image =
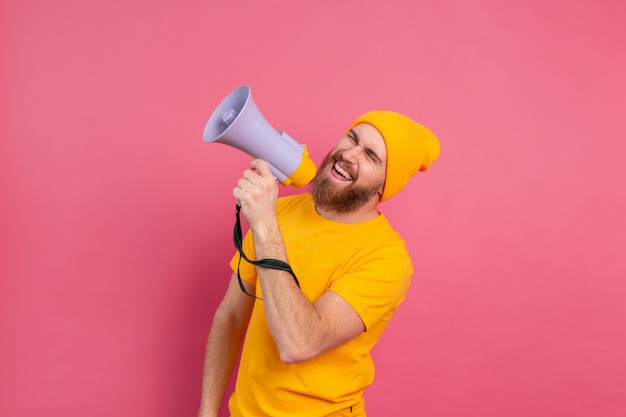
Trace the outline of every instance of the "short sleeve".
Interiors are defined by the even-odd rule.
[[[331,282],[329,289],[339,295],[352,306],[361,318],[367,329],[369,329],[388,313],[393,313],[404,299],[408,290],[413,272],[411,259],[403,246],[393,245],[389,247],[383,247],[357,259],[346,269],[347,272],[340,275]]]

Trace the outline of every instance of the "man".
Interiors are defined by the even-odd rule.
[[[353,122],[345,135],[323,161],[311,185],[311,192],[278,199],[278,187],[266,162],[254,159],[233,191],[250,228],[243,244],[243,252],[249,260],[272,259],[290,265],[295,276],[286,270],[255,266],[235,255],[230,263],[234,272],[223,300],[216,311],[207,344],[200,417],[218,416],[220,404],[245,335],[235,390],[229,401],[230,416],[260,417],[305,416],[365,416],[363,390],[373,382],[374,369],[370,352],[393,314],[405,297],[413,270],[404,242],[378,210],[378,204],[398,193],[415,173],[426,170],[439,155],[439,142],[432,132],[403,115],[386,111],[373,111],[365,114]]]

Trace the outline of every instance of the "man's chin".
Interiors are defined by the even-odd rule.
[[[369,189],[360,189],[354,186],[350,183],[343,187],[339,184],[335,184],[327,178],[314,181],[311,188],[311,194],[317,207],[337,212],[348,212],[359,208],[366,204],[376,193],[380,187],[373,187]]]

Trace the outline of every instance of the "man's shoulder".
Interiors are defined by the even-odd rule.
[[[306,206],[312,204],[312,196],[308,193],[299,193],[301,194],[296,194],[282,197],[278,198],[277,203],[277,209],[281,210],[286,207],[301,206]]]

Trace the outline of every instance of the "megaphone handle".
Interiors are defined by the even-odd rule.
[[[284,184],[288,177],[266,160],[265,162],[267,163],[275,179],[276,180]]]

